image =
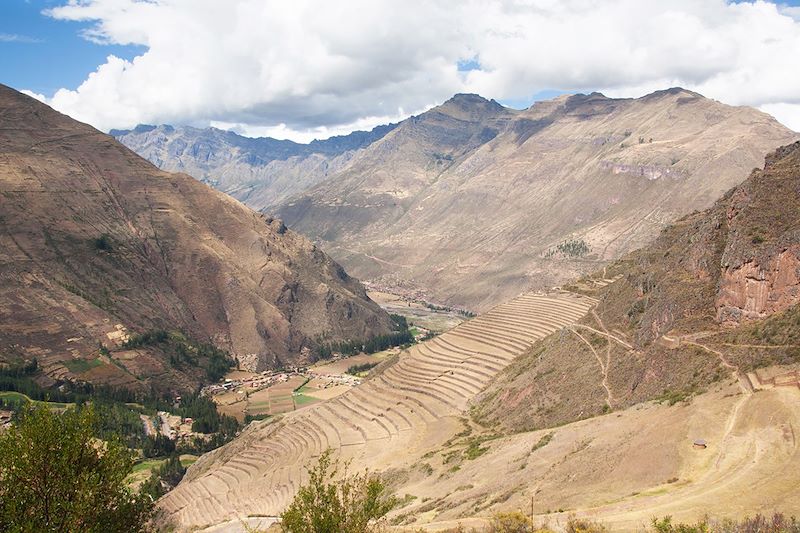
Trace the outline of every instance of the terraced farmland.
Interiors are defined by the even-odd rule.
[[[396,364],[378,376],[336,398],[284,416],[280,422],[253,424],[234,442],[198,462],[179,486],[162,500],[161,505],[182,529],[210,525],[254,515],[276,515],[289,503],[304,479],[306,466],[312,458],[329,448],[336,450],[341,457],[354,460],[354,464],[376,470],[402,466],[439,446],[462,428],[458,420],[475,394],[482,390],[492,377],[536,341],[584,316],[594,303],[593,299],[564,292],[544,294],[525,294],[453,329],[442,335],[406,350]]]

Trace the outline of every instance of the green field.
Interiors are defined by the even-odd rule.
[[[65,409],[73,405],[72,403],[51,402],[35,400],[31,400],[27,395],[18,392],[10,391],[0,392],[0,404],[4,401],[10,404],[20,405],[21,404],[33,403],[37,405],[45,406],[52,409]]]
[[[134,465],[131,473],[134,474],[146,470],[152,470],[156,468],[162,464],[166,459],[146,459]]]
[[[298,394],[292,395],[296,406],[300,406],[320,401],[319,399],[300,393],[296,393]]]
[[[73,359],[62,362],[73,374],[79,374],[84,373],[94,368],[103,364],[103,362],[99,359],[86,360],[84,359]]]

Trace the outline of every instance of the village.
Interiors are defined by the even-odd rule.
[[[202,389],[201,394],[211,397],[217,405],[220,413],[235,417],[241,422],[264,418],[303,408],[318,402],[333,398],[360,384],[370,369],[389,357],[400,352],[400,347],[370,355],[360,354],[347,357],[337,354],[332,358],[308,367],[291,367],[277,371],[250,372],[239,370],[232,371],[225,377],[223,382],[209,385]]]

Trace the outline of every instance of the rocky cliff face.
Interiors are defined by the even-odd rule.
[[[180,331],[188,337],[224,348],[251,367],[261,368],[302,359],[306,351],[320,340],[363,338],[389,331],[390,319],[366,294],[361,284],[304,237],[287,229],[280,221],[255,212],[186,175],[162,172],[111,138],[6,87],[0,86],[0,301],[0,362],[36,359],[52,379],[76,379],[133,386],[194,386],[202,375],[198,363],[173,366],[156,347],[121,350],[126,336],[158,329]]]
[[[744,320],[765,317],[794,305],[800,298],[800,190],[797,183],[800,178],[800,146],[796,143],[779,150],[769,157],[764,169],[757,172],[731,195],[726,213],[730,236],[722,258],[722,267],[716,304],[718,320],[727,323],[738,323]]]

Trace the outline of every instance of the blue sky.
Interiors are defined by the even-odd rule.
[[[615,97],[634,97],[678,84],[728,104],[756,106],[800,131],[800,70],[788,68],[800,53],[800,0],[775,3],[713,0],[564,0],[529,6],[507,0],[464,2],[408,0],[347,0],[343,2],[287,2],[280,0],[0,0],[0,82],[31,93],[55,108],[102,130],[133,127],[138,123],[165,123],[230,128],[248,135],[266,135],[305,141],[399,120],[444,101],[456,92],[475,92],[517,109],[565,93],[600,91]],[[137,45],[99,44],[83,37],[88,29],[108,43],[142,43]],[[44,14],[49,8],[60,8],[57,19]]]
[[[41,13],[49,8],[66,3],[59,0],[0,0],[0,82],[18,89],[26,89],[49,96],[62,87],[74,89],[111,54],[129,60],[146,50],[141,46],[100,45],[81,38],[81,31],[90,27],[90,23],[55,20]]]

